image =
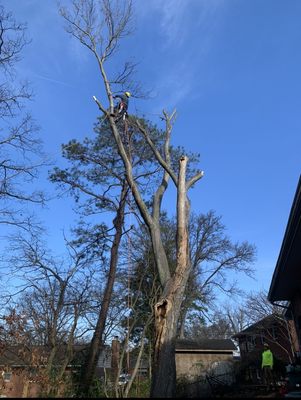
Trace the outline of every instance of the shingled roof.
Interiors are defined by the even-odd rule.
[[[267,329],[273,326],[281,324],[281,320],[273,315],[269,315],[250,325],[241,331],[232,336],[232,338],[238,338],[244,336],[260,334],[263,329]]]
[[[44,364],[47,359],[49,355],[50,351],[46,346],[33,346],[30,349],[25,346],[19,345],[12,345],[8,346],[0,351],[0,366],[7,365],[18,367],[24,367],[35,363],[40,365]],[[83,351],[84,353],[88,345],[74,345],[74,356],[71,364],[80,364],[83,358]],[[66,346],[62,346],[58,352],[56,356],[55,362],[60,363],[66,351]]]
[[[0,365],[9,365],[20,366],[24,366],[27,364],[24,360],[22,356],[20,354],[20,347],[18,346],[10,346],[12,347],[6,349],[0,353]]]
[[[187,351],[191,350],[196,351],[232,351],[236,350],[236,346],[234,344],[231,339],[201,339],[197,340],[181,339],[176,340],[176,352],[182,350]]]

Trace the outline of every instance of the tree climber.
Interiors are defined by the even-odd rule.
[[[116,107],[114,109],[114,114],[111,114],[111,116],[117,117],[119,113],[121,117],[122,116],[125,116],[127,113],[128,105],[129,101],[129,97],[131,96],[130,92],[127,91],[123,94],[113,96],[114,100],[115,98],[119,98],[120,100]]]

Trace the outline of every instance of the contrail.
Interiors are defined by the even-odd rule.
[[[35,73],[36,76],[41,79],[51,82],[60,84],[66,86],[74,88],[75,87],[71,85],[62,81],[57,80],[52,78],[48,78]]]

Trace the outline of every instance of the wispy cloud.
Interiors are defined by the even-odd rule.
[[[167,76],[163,74],[157,82],[157,99],[161,99],[155,103],[156,104],[154,112],[159,113],[161,112],[163,108],[172,109],[177,108],[178,104],[184,99],[188,97],[193,90],[193,77],[190,76],[190,74],[184,74],[182,68],[177,69],[173,69]]]
[[[161,12],[161,17],[160,22],[161,32],[165,35],[166,39],[165,45],[167,46],[175,43],[179,46],[183,43],[185,35],[185,30],[181,29],[183,26],[182,22],[187,10],[189,6],[189,2],[184,2],[180,0],[169,0],[162,2],[155,0],[154,2],[155,8]]]
[[[224,0],[150,0],[146,3],[145,1],[141,6],[141,2],[137,2],[137,9],[141,17],[147,16],[151,13],[156,13],[159,18],[159,25],[161,32],[165,37],[164,45],[168,46],[176,44],[178,46],[182,45],[190,34],[190,32],[202,26],[202,30],[209,32],[216,15],[224,6]]]
[[[175,107],[184,99],[195,97],[195,87],[196,75],[198,78],[198,82],[202,81],[201,76],[202,66],[206,58],[215,42],[219,28],[225,5],[225,0],[149,0],[147,3],[143,1],[143,10],[140,1],[136,1],[138,17],[152,22],[152,28],[158,31],[162,39],[158,42],[164,56],[155,63],[158,71],[155,86],[157,90],[157,98],[162,99],[162,103],[171,107]]]

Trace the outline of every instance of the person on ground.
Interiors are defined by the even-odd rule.
[[[263,379],[264,383],[268,386],[272,386],[275,384],[274,381],[273,368],[274,362],[274,358],[273,354],[270,349],[269,345],[266,343],[264,343],[264,349],[262,353],[262,365]]]

